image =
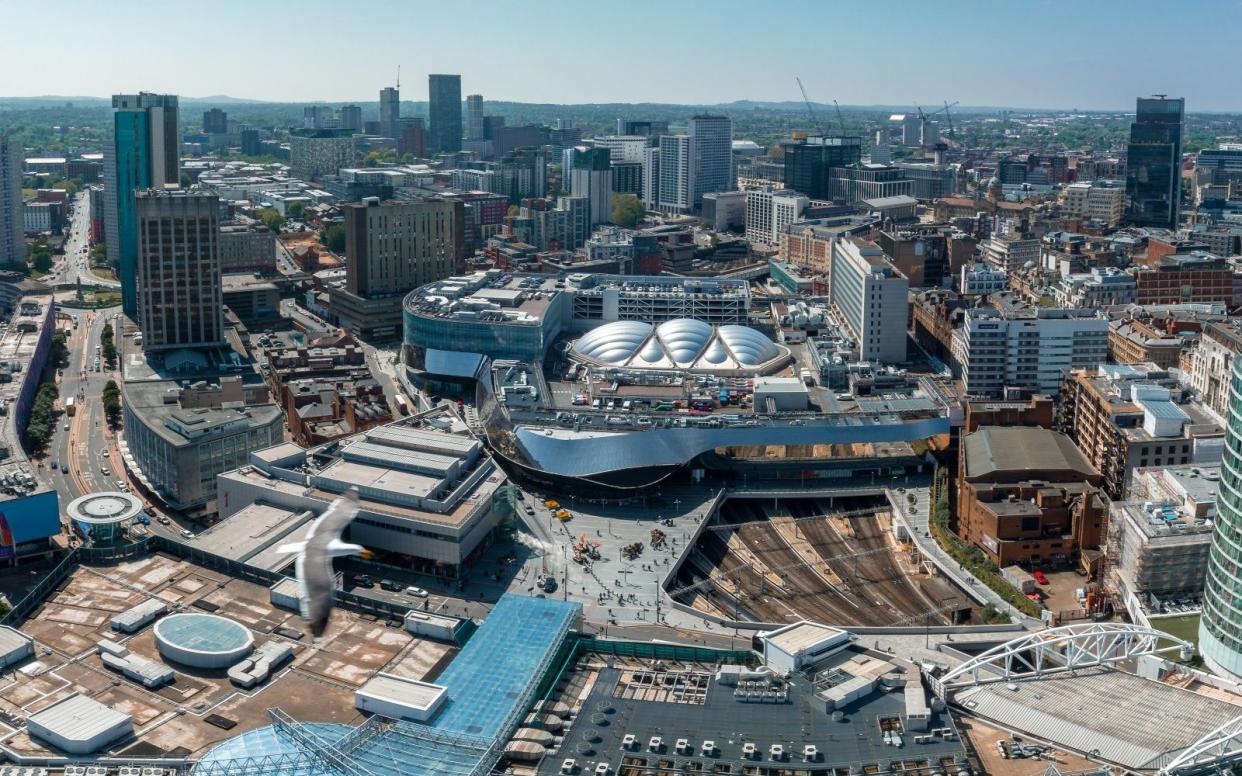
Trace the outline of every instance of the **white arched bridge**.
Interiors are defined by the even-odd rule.
[[[1173,653],[1185,658],[1194,653],[1190,643],[1159,630],[1139,625],[1113,622],[1061,626],[1025,635],[989,649],[931,681],[932,690],[942,699],[953,690],[989,682],[1004,682],[1022,678],[1028,678],[1133,660],[1145,655],[1169,655]]]

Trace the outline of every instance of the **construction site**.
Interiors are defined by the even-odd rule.
[[[842,626],[910,626],[969,623],[973,615],[971,599],[937,572],[904,537],[904,528],[895,525],[887,506],[871,498],[839,499],[830,506],[828,498],[754,499],[739,498],[726,501],[713,523],[705,527],[691,552],[682,564],[669,596],[699,611],[729,620],[781,623],[806,619]]]

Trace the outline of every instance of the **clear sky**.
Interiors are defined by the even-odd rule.
[[[1232,0],[771,0],[624,0],[617,2],[530,0],[214,0],[204,3],[163,0],[0,0],[0,23],[8,29],[0,46],[0,96],[94,95],[147,90],[196,97],[216,95],[279,101],[373,101],[402,65],[402,99],[426,100],[428,72],[461,73],[465,93],[482,93],[486,99],[560,103],[644,102],[713,103],[737,100],[798,100],[795,76],[801,76],[813,100],[851,105],[959,102],[966,105],[1132,109],[1136,95],[1162,92],[1186,98],[1188,111],[1242,110],[1237,43],[1242,24],[1242,3]]]

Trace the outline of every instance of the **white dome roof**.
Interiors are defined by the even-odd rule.
[[[786,351],[759,331],[740,325],[713,326],[697,319],[679,318],[656,325],[637,321],[618,321],[605,324],[585,334],[573,345],[572,352],[582,359],[606,366],[716,370],[722,369],[756,371],[787,355]]]

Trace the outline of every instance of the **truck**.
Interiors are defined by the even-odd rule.
[[[400,415],[404,416],[409,414],[409,404],[405,396],[398,392],[395,396],[395,404]]]
[[[800,376],[803,383],[809,386],[815,384],[811,370],[803,367],[800,371]]]
[[[65,412],[68,417],[73,417],[76,412],[76,406],[74,396],[70,396],[65,399]]]

